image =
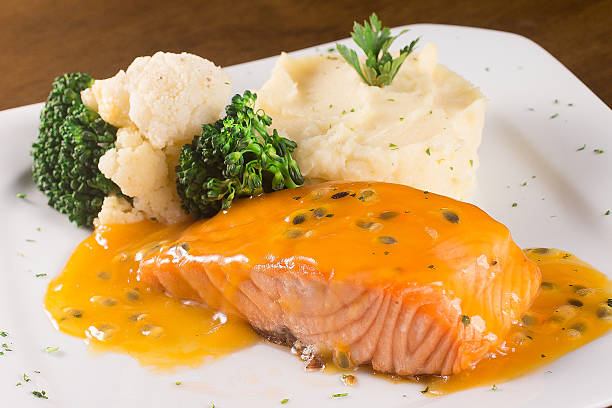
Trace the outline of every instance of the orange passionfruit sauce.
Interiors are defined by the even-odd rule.
[[[71,335],[84,338],[95,351],[124,352],[136,358],[144,365],[164,369],[180,366],[198,366],[206,358],[221,356],[257,342],[258,337],[243,319],[168,296],[158,289],[153,288],[138,280],[137,272],[139,251],[149,243],[178,236],[186,224],[176,224],[162,229],[158,222],[144,221],[136,224],[125,225],[99,226],[94,233],[78,246],[60,275],[49,284],[45,300],[46,310],[60,330]]]
[[[136,224],[99,226],[93,234],[79,245],[61,274],[51,282],[45,300],[45,306],[51,318],[62,332],[85,339],[94,350],[126,353],[138,359],[143,365],[164,368],[186,365],[197,366],[206,359],[224,355],[255,343],[259,338],[243,318],[208,308],[204,305],[184,302],[138,280],[138,265],[140,257],[148,255],[138,251],[154,242],[176,240],[185,227],[185,223],[162,228],[157,222],[145,221]],[[553,249],[539,248],[525,250],[528,257],[540,267],[542,274],[541,291],[530,310],[514,325],[503,343],[472,369],[449,377],[424,376],[416,379],[427,385],[428,394],[439,395],[477,386],[493,386],[528,373],[597,338],[612,328],[612,283],[602,274],[569,253]],[[331,373],[339,371],[328,364]]]
[[[474,368],[446,378],[434,377],[423,379],[428,385],[430,393],[440,395],[478,386],[494,387],[498,384],[517,378],[547,364],[589,342],[601,336],[612,328],[612,282],[603,274],[569,253],[557,249],[535,248],[525,250],[526,255],[539,266],[542,274],[542,280],[540,292],[529,310],[520,321],[515,323],[503,343],[487,357],[480,361]]]

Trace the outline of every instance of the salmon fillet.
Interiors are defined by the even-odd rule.
[[[239,200],[228,210],[190,226],[176,239],[155,243],[154,248],[142,248],[139,277],[177,297],[202,302],[210,306],[242,315],[258,331],[333,355],[341,366],[371,364],[374,370],[402,375],[433,374],[449,375],[472,367],[490,351],[502,342],[512,323],[521,317],[537,295],[541,279],[539,270],[513,241],[507,228],[473,205],[401,185],[373,182],[331,182]]]

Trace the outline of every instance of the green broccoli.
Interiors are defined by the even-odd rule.
[[[212,216],[222,209],[229,208],[234,198],[252,196],[271,191],[298,187],[303,184],[303,178],[296,161],[292,158],[291,153],[297,146],[295,142],[280,136],[275,129],[270,135],[267,129],[273,120],[262,111],[254,111],[257,95],[247,90],[243,96],[235,95],[226,109],[226,117],[211,124],[203,125],[201,135],[194,138],[191,144],[183,145],[176,170],[177,176],[177,188],[184,210],[198,218]]]
[[[33,168],[33,178],[37,186],[48,198],[48,204],[65,215],[79,226],[83,225],[91,227],[94,219],[100,211],[104,197],[110,194],[120,194],[120,189],[110,180],[104,177],[98,169],[98,162],[101,156],[114,145],[117,129],[102,120],[98,114],[84,105],[81,99],[80,92],[92,85],[94,81],[88,74],[80,73],[63,74],[54,81],[52,90],[41,113],[38,139],[32,146]]]

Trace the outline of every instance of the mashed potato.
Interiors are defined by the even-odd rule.
[[[132,198],[133,205],[123,198],[109,197],[105,199],[97,221],[101,223],[127,223],[149,218],[154,218],[165,223],[173,223],[186,219],[187,215],[182,211],[175,184],[175,168],[182,145],[191,141],[200,131],[202,124],[213,122],[218,119],[230,95],[231,83],[226,73],[211,62],[195,55],[185,53],[177,54],[159,52],[151,57],[142,57],[135,59],[125,72],[121,71],[113,77],[105,80],[96,80],[91,88],[83,91],[82,97],[85,104],[98,112],[105,121],[119,128],[115,148],[108,150],[100,159],[98,167],[103,174],[119,186],[123,194]]]
[[[326,180],[373,180],[399,183],[461,199],[468,196],[476,184],[475,172],[478,165],[477,149],[480,143],[485,111],[485,99],[478,89],[458,75],[437,63],[437,48],[432,44],[426,44],[419,55],[409,55],[391,85],[381,88],[365,84],[351,66],[336,54],[292,58],[285,54],[281,55],[270,78],[258,93],[258,106],[274,119],[272,125],[282,135],[299,143],[295,155],[303,173],[310,182]]]

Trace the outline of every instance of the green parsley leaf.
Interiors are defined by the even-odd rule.
[[[183,383],[179,381],[178,381],[174,383],[176,384],[175,385],[179,386]]]
[[[584,144],[584,145],[577,149],[576,151],[582,151],[586,148],[586,144]]]
[[[429,149],[428,147],[425,151],[427,155],[431,155],[430,147]]]
[[[339,394],[334,394],[329,398],[333,398],[346,397],[350,394],[348,393],[337,393]]]
[[[26,198],[26,194],[24,193],[20,193],[16,194],[16,197],[19,198],[23,199]]]
[[[594,151],[593,149],[594,153],[600,154],[604,153],[604,150],[600,149],[594,149]]]
[[[32,391],[32,395],[33,395],[38,398],[43,399],[48,399],[47,395],[46,397],[46,392],[43,390],[39,391]]]
[[[390,142],[388,147],[392,150],[396,150],[400,148],[396,145],[392,143],[391,144]]]
[[[471,321],[470,317],[467,315],[462,315],[462,319],[461,320],[464,326],[466,327],[470,325],[470,321]]]
[[[427,387],[425,389],[420,391],[422,394],[427,394],[425,393],[429,392],[429,386],[425,386]]]
[[[611,210],[607,210],[604,214],[605,215],[610,215],[611,214]]]
[[[286,399],[281,400],[281,404],[286,404],[290,401],[289,398],[284,398]]]
[[[0,331],[0,336],[3,337],[7,337],[8,335],[8,333],[4,331]]]
[[[409,45],[401,49],[397,58],[393,58],[388,51],[393,41],[409,30],[404,30],[396,36],[392,36],[388,27],[382,27],[382,24],[374,12],[369,19],[369,23],[365,20],[363,26],[355,21],[351,35],[356,44],[363,50],[366,56],[365,62],[361,64],[356,51],[341,44],[337,44],[336,48],[342,56],[356,71],[365,83],[369,85],[382,87],[391,83],[404,61],[413,51],[420,37],[411,42]]]
[[[497,391],[498,389],[498,387],[494,384],[491,389],[493,391]]]
[[[50,347],[46,347],[45,350],[46,353],[53,353],[59,350],[59,347],[55,346],[48,346]]]
[[[559,116],[559,114],[557,113],[554,114],[549,117],[549,119],[553,119]]]
[[[517,207],[518,205],[518,203],[514,202],[513,204],[512,202],[512,207]]]

